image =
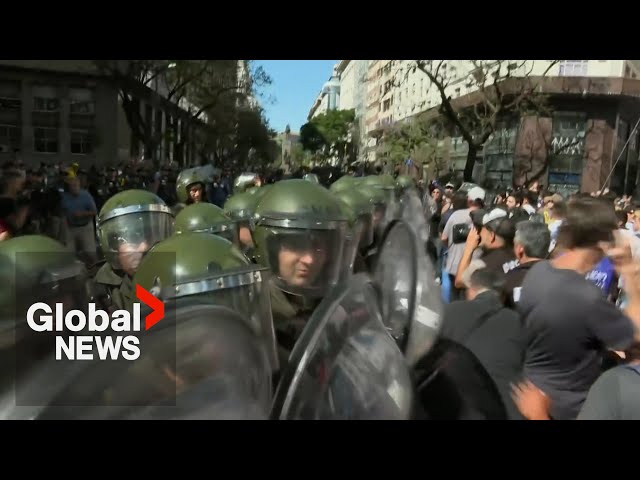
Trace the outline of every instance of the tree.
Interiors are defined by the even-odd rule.
[[[424,116],[418,116],[407,121],[394,124],[383,132],[376,149],[378,154],[395,164],[405,165],[407,160],[411,159],[414,167],[421,173],[422,164],[433,165],[435,173],[442,169],[442,165],[440,161],[437,135],[438,129],[438,121],[425,118]]]
[[[471,181],[477,155],[491,135],[496,131],[499,122],[506,117],[536,114],[548,110],[546,104],[547,96],[537,91],[538,83],[537,78],[531,75],[534,66],[534,62],[501,60],[491,61],[470,61],[474,67],[468,73],[459,75],[455,66],[447,61],[415,60],[409,72],[418,70],[424,73],[438,92],[441,100],[439,111],[445,121],[444,125],[450,136],[461,136],[468,146],[468,152],[464,170],[464,181]],[[453,100],[448,91],[452,81],[461,79],[465,87],[474,91],[470,96],[468,104]],[[558,61],[552,61],[542,75],[544,77]]]
[[[326,160],[332,157],[337,157],[340,162],[344,162],[347,158],[352,156],[351,145],[354,140],[353,131],[353,127],[355,120],[355,110],[330,110],[322,114],[315,117],[309,122],[302,126],[300,132],[300,141],[305,151],[318,155],[320,159]]]
[[[101,74],[109,77],[118,90],[124,112],[135,141],[142,142],[147,151],[155,152],[158,145],[169,135],[177,140],[177,132],[168,130],[163,133],[158,129],[153,129],[149,121],[140,113],[140,99],[155,101],[153,95],[146,87],[152,88],[167,100],[176,105],[175,110],[176,117],[180,117],[183,125],[189,125],[207,132],[193,133],[198,139],[199,145],[216,146],[219,151],[225,142],[223,138],[235,134],[235,111],[238,105],[246,101],[247,97],[256,93],[256,89],[260,88],[271,83],[271,79],[261,67],[255,69],[247,79],[238,75],[238,60],[93,60]],[[183,133],[175,147],[178,152],[182,149],[184,142],[191,140]]]

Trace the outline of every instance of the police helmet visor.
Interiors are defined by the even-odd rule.
[[[267,269],[256,266],[252,266],[234,271],[224,271],[217,275],[163,288],[158,295],[165,301],[176,301],[191,300],[208,304],[223,306],[235,312],[248,322],[256,336],[260,339],[268,355],[272,373],[279,369],[277,350],[272,314],[269,286],[270,273]]]
[[[83,371],[66,384],[49,402],[49,407],[40,413],[38,418],[66,419],[134,419],[138,418],[191,419],[230,419],[267,418],[272,398],[271,374],[266,352],[259,340],[238,314],[224,307],[198,304],[187,306],[177,303],[169,306],[165,321],[174,320],[171,327],[166,326],[142,337],[140,345],[141,357],[133,362],[87,362]]]
[[[348,225],[344,223],[338,223],[334,229],[328,230],[294,229],[278,227],[264,227],[268,229],[265,240],[268,266],[273,274],[273,281],[282,290],[297,295],[322,296],[326,290],[337,282],[344,267],[343,262],[346,245]]]
[[[135,272],[144,254],[157,243],[169,237],[173,232],[173,218],[168,212],[143,211],[142,212],[132,213],[111,218],[100,224],[98,233],[101,247],[106,259],[115,270],[122,270],[130,274]]]

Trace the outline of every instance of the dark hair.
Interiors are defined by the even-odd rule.
[[[599,242],[613,240],[613,231],[618,229],[617,219],[613,205],[593,197],[577,198],[568,206],[565,220],[559,231],[559,242],[566,248],[588,248],[597,247]]]
[[[623,210],[616,210],[616,212],[615,212],[618,222],[618,224],[624,226],[627,222],[627,214],[628,213]]]
[[[472,273],[469,278],[468,284],[469,288],[475,288],[477,289],[482,288],[497,292],[502,292],[504,285],[504,275],[498,275],[498,273],[492,270],[485,268],[480,268]]]
[[[465,192],[457,192],[453,195],[452,202],[452,206],[454,211],[462,209],[467,208],[467,196]]]
[[[524,191],[523,194],[523,201],[526,199],[529,204],[533,205],[537,202],[538,198],[538,194],[532,191]]]

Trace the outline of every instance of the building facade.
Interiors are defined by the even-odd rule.
[[[134,139],[118,90],[109,77],[101,74],[91,60],[0,60],[0,161],[20,159],[27,165],[78,163],[82,167],[110,165],[143,157],[155,159],[160,163],[176,162],[182,165],[192,165],[199,161],[196,145],[194,120],[187,110],[193,106],[178,105],[168,100],[161,84],[157,81],[150,84],[152,88],[140,84],[136,85],[134,102],[135,108],[147,127],[161,139],[153,151]]]

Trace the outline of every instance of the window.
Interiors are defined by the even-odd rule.
[[[59,111],[60,104],[59,99],[55,98],[38,97],[34,97],[34,102],[33,111],[40,112],[55,112]]]
[[[17,98],[12,98],[0,97],[0,110],[20,110],[21,108],[21,100]]]
[[[70,113],[78,115],[90,115],[95,113],[95,103],[93,91],[89,89],[83,89],[77,88],[75,89],[71,89],[70,94]]]
[[[588,60],[564,60],[560,62],[560,69],[559,76],[586,76],[587,74]]]
[[[81,155],[91,154],[93,150],[93,144],[91,135],[88,130],[71,130],[71,142],[70,149],[72,154],[83,154]]]
[[[34,151],[40,153],[58,153],[58,131],[56,128],[34,127]]]
[[[13,125],[0,125],[0,153],[9,153],[16,149],[20,149],[21,135],[21,131],[20,127]]]

